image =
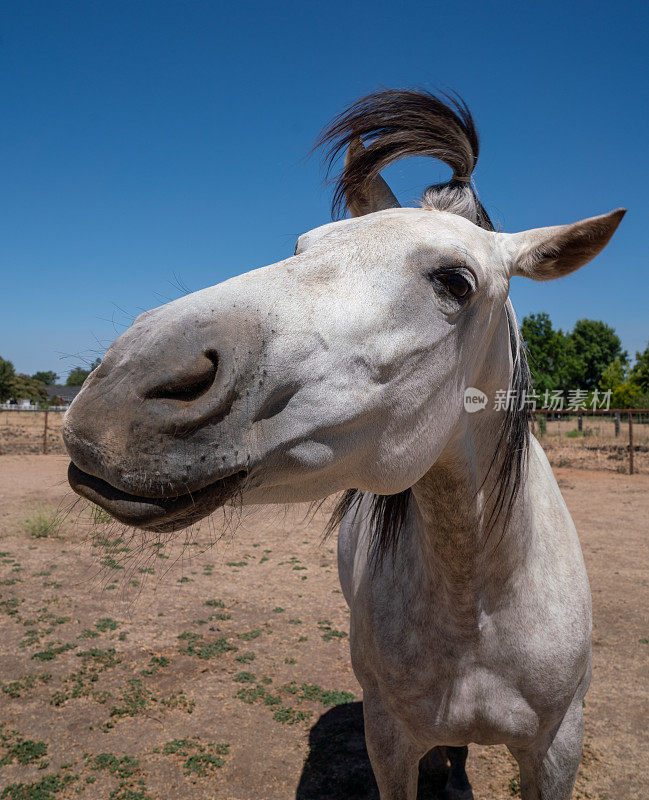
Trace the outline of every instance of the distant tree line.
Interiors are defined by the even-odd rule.
[[[16,372],[12,362],[0,357],[0,403],[12,399],[16,401],[29,400],[35,403],[45,403],[49,400],[45,387],[49,385],[56,385],[59,377],[54,371],[40,371],[30,375]],[[66,386],[81,386],[91,371],[100,364],[101,359],[97,358],[88,369],[81,367],[76,367],[71,370],[66,381]]]
[[[580,389],[590,393],[596,390],[611,391],[610,408],[649,408],[649,343],[643,352],[637,352],[633,366],[613,328],[601,321],[586,319],[578,320],[571,331],[555,329],[547,312],[526,316],[522,321],[521,332],[527,347],[534,386],[540,395],[546,391]]]

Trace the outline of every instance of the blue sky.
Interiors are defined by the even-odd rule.
[[[328,221],[329,196],[317,158],[305,158],[318,131],[352,99],[381,87],[419,86],[457,90],[470,105],[482,134],[482,155],[474,178],[484,203],[506,231],[573,221],[623,205],[630,210],[610,246],[590,266],[563,280],[543,285],[516,278],[511,292],[518,315],[544,310],[564,329],[583,316],[605,320],[615,327],[629,351],[644,349],[649,339],[649,305],[647,163],[647,4],[476,2],[231,2],[22,0],[3,4],[0,19],[0,91],[3,120],[0,130],[0,354],[24,372],[51,368],[60,374],[99,355],[138,312],[197,289],[291,254],[297,234]],[[427,184],[448,176],[438,162],[418,159],[391,166],[385,174],[403,205],[413,203]]]

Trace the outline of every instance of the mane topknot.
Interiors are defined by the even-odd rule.
[[[446,94],[439,96],[423,90],[387,90],[367,95],[360,99],[334,119],[318,138],[315,146],[324,148],[328,175],[342,150],[349,151],[344,169],[336,179],[332,204],[332,218],[340,218],[354,200],[364,196],[367,185],[388,165],[408,156],[428,156],[440,160],[451,168],[453,175],[449,181],[430,186],[423,192],[422,207],[456,213],[489,230],[494,230],[493,225],[481,203],[470,180],[479,156],[479,139],[473,118],[465,102],[458,95]],[[360,139],[365,148],[350,148],[350,144]]]

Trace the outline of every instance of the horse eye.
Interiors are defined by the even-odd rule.
[[[464,298],[471,292],[471,286],[467,279],[461,275],[456,273],[451,273],[449,274],[440,276],[440,280],[448,291],[456,297],[459,298]]]

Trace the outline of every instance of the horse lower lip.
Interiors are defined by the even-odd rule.
[[[68,471],[68,480],[73,490],[78,494],[103,508],[120,521],[126,524],[158,531],[166,531],[180,529],[205,516],[232,497],[245,477],[245,472],[241,471],[221,479],[199,490],[170,497],[151,498],[128,493],[116,488],[107,482],[83,471],[71,461]]]

